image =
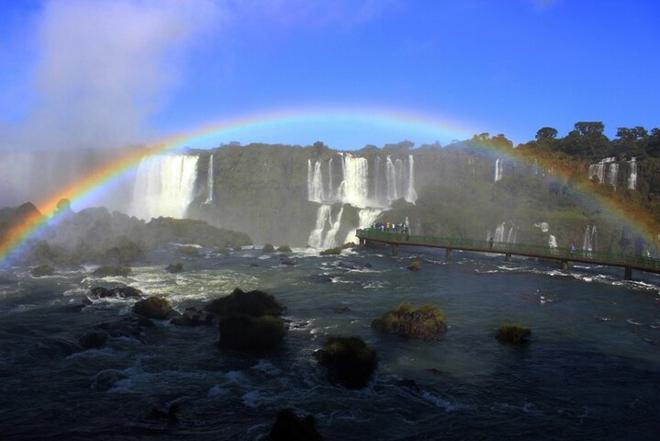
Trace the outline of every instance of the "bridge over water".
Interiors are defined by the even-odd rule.
[[[467,239],[432,237],[428,236],[408,235],[401,233],[386,232],[371,228],[369,229],[359,229],[356,234],[362,246],[371,242],[391,245],[393,255],[398,255],[400,246],[440,248],[446,250],[447,261],[451,260],[453,250],[503,254],[508,262],[512,255],[559,261],[562,269],[568,269],[570,263],[575,262],[624,268],[624,278],[628,280],[632,279],[632,270],[638,270],[653,273],[660,274],[660,259],[648,257],[597,252],[573,251],[563,248],[552,248],[541,246],[495,242],[484,241]]]

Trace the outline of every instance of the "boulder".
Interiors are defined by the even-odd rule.
[[[125,286],[119,286],[112,288],[108,288],[100,286],[94,287],[90,289],[91,294],[93,297],[100,298],[114,297],[119,298],[140,298],[143,296],[143,292],[139,289],[123,285]]]
[[[373,321],[371,325],[374,329],[384,332],[390,333],[405,337],[414,338],[427,341],[435,341],[441,339],[447,328],[444,316],[440,309],[431,304],[415,307],[408,303],[403,303],[396,308],[383,314],[380,318]]]
[[[282,245],[277,248],[278,253],[279,252],[284,253],[291,253],[292,251],[292,250],[289,245]]]
[[[270,441],[320,441],[323,439],[316,429],[314,417],[310,415],[300,418],[291,409],[286,409],[278,412],[274,423],[270,432]]]
[[[48,265],[39,265],[41,266],[34,267],[31,271],[31,275],[34,277],[39,277],[50,276],[54,274],[54,268]]]
[[[168,265],[165,270],[169,273],[175,274],[183,271],[183,264],[179,262],[180,263],[170,264]]]
[[[421,270],[423,263],[421,259],[414,259],[407,267],[407,269],[414,272]]]
[[[271,244],[265,244],[262,249],[262,253],[271,253],[275,251],[275,249],[273,245]]]
[[[102,278],[107,277],[127,277],[132,272],[130,267],[120,266],[101,266],[93,272],[93,276]]]
[[[155,296],[151,296],[143,300],[137,301],[133,307],[133,312],[143,317],[158,320],[164,320],[170,317],[174,311],[169,302],[164,298]]]
[[[320,255],[324,256],[333,255],[337,255],[341,254],[342,248],[338,247],[334,248],[333,248],[322,250],[320,253]]]
[[[205,310],[220,316],[245,315],[255,317],[266,315],[279,316],[284,312],[285,308],[277,302],[273,296],[262,291],[256,290],[245,292],[238,287],[230,295],[212,300],[205,308]]]
[[[516,324],[504,324],[499,328],[497,333],[496,338],[499,342],[508,344],[517,345],[522,345],[528,342],[529,337],[531,336],[531,328]]]
[[[95,349],[103,347],[106,343],[108,338],[108,334],[104,332],[100,331],[91,331],[82,335],[78,340],[79,345],[84,349]]]
[[[283,320],[279,317],[269,316],[253,317],[242,315],[240,316],[234,316],[221,319],[219,323],[219,345],[224,350],[230,350],[251,353],[261,353],[271,351],[279,347],[285,335],[286,331]]]
[[[296,265],[296,261],[290,258],[283,256],[281,256],[280,259],[280,264],[283,265],[288,266],[292,266]]]
[[[213,324],[213,315],[207,312],[199,309],[192,307],[186,309],[183,314],[181,314],[171,319],[171,323],[178,326],[194,326],[209,325]]]
[[[334,384],[338,384],[351,389],[359,389],[365,387],[369,382],[377,366],[378,362],[377,355],[375,351],[367,346],[361,338],[357,337],[329,337],[323,348],[316,351],[314,354],[320,365],[327,369],[328,380]]]

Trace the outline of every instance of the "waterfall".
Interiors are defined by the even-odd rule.
[[[501,159],[497,158],[495,162],[494,182],[497,182],[502,179],[502,171],[503,173]]]
[[[584,232],[582,250],[588,253],[590,253],[595,250],[596,246],[597,229],[595,225],[591,226],[587,225],[585,229],[585,234]]]
[[[590,164],[588,169],[589,179],[593,179],[594,176],[597,177],[599,183],[605,183],[606,175],[606,165],[614,162],[616,158],[612,157],[608,157],[603,159],[597,163]],[[612,169],[611,167],[608,167],[611,175]],[[613,181],[610,177],[609,183],[612,184]],[[617,167],[614,173],[618,172],[618,165]]]
[[[326,249],[331,248],[337,246],[336,241],[336,235],[339,230],[341,226],[341,220],[343,215],[344,205],[342,205],[334,221],[331,220],[331,212],[328,219],[330,227],[326,234],[322,244],[322,247]]]
[[[495,234],[493,238],[494,242],[501,243],[506,243],[515,244],[517,237],[517,229],[514,224],[507,225],[507,222],[503,222],[497,226],[495,230]]]
[[[615,189],[616,189],[617,183],[617,179],[619,167],[619,163],[612,163],[609,165],[608,182]]]
[[[383,172],[383,166],[381,157],[377,156],[375,160],[374,171],[375,169],[374,187],[373,198],[378,205],[387,206],[387,199],[386,190],[384,185]]]
[[[323,233],[325,229],[326,225],[330,220],[331,210],[331,206],[323,204],[318,207],[316,220],[315,227],[311,232],[308,239],[308,243],[311,247],[316,248],[321,248],[323,241]]]
[[[213,156],[212,153],[209,158],[207,178],[207,197],[204,204],[209,204],[213,202],[214,182]]]
[[[372,226],[376,220],[383,210],[379,208],[365,208],[358,211],[358,215],[359,219],[359,224],[356,229],[351,230],[348,234],[344,242],[345,243],[356,243],[356,236],[357,229],[366,228]]]
[[[397,193],[400,199],[403,196],[405,192],[404,184],[405,186],[404,167],[402,159],[396,159],[394,163],[395,164],[396,176],[395,184],[397,189]]]
[[[364,208],[368,206],[368,162],[366,158],[358,157],[349,154],[345,154],[343,158],[343,182],[341,198],[342,203],[350,204],[358,208]]]
[[[558,248],[558,245],[556,237],[554,235],[550,234],[548,238],[548,247],[552,249],[554,249]]]
[[[412,153],[408,158],[408,182],[405,200],[410,203],[415,203],[417,199],[417,194],[414,187],[414,159]]]
[[[391,159],[391,155],[386,157],[386,177],[387,197],[388,203],[395,200],[399,199],[397,188],[397,184],[396,180],[397,176],[395,166]]]
[[[327,199],[331,200],[334,198],[333,181],[333,158],[331,157],[328,162],[328,184]]]
[[[494,242],[504,242],[505,228],[505,223],[503,222],[497,226],[495,232],[494,239],[493,237]]]
[[[197,155],[166,155],[164,156],[155,156],[142,159],[137,169],[131,208],[132,213],[137,217],[147,220],[156,217],[162,217],[184,218],[189,204],[193,201],[198,159]]]
[[[307,184],[308,190],[308,200],[311,201],[320,203],[324,200],[322,176],[321,165],[321,161],[316,161],[312,169],[312,165],[311,160],[308,160],[308,180]]]
[[[633,156],[629,162],[630,168],[630,173],[628,177],[628,189],[632,190],[636,190],[637,178],[637,165],[636,158],[634,157]]]

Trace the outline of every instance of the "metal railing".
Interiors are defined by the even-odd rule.
[[[589,262],[599,264],[635,267],[641,269],[646,269],[656,272],[660,272],[660,259],[649,257],[578,250],[572,250],[565,248],[551,248],[546,246],[495,242],[491,245],[490,241],[472,239],[410,235],[403,233],[382,231],[374,228],[358,229],[357,236],[364,239],[370,239],[392,243],[415,246],[429,246],[443,248],[461,249],[474,251],[524,255],[536,257],[560,260]]]

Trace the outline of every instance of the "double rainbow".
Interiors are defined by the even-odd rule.
[[[194,131],[165,138],[144,149],[129,152],[118,158],[101,166],[37,204],[41,214],[31,214],[0,237],[0,264],[9,264],[30,240],[37,237],[49,222],[57,221],[58,214],[57,203],[64,198],[75,202],[97,192],[102,192],[137,166],[143,158],[177,150],[193,145],[202,145],[232,134],[239,130],[246,131],[259,129],[265,126],[285,127],[289,125],[333,121],[355,122],[383,127],[398,127],[413,134],[418,132],[435,133],[444,138],[464,139],[470,136],[468,129],[451,121],[435,117],[407,112],[376,109],[345,110],[337,109],[324,110],[308,109],[297,109],[258,114],[205,125]],[[652,243],[656,241],[660,226],[648,213],[634,209],[633,205],[598,194],[590,182],[586,179],[573,182],[581,193],[598,203],[600,207]],[[481,144],[482,149],[494,151],[497,155],[526,164],[534,164],[552,171],[554,176],[563,181],[569,181],[570,172],[540,156],[535,157],[513,149],[502,150],[488,144]]]

